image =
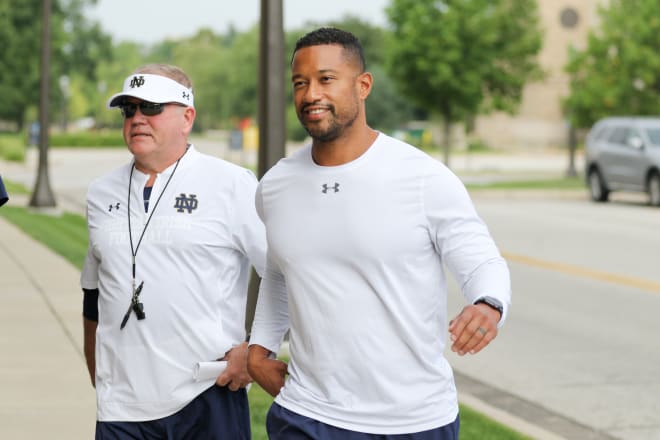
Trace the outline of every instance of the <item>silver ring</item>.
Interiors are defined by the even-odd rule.
[[[485,336],[487,332],[487,330],[481,327],[478,327],[477,331],[483,336]]]

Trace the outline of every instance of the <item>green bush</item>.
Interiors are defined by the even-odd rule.
[[[478,153],[493,152],[493,150],[484,139],[476,138],[469,141],[467,147],[467,152],[472,153]]]
[[[25,141],[20,134],[6,133],[0,133],[0,158],[10,161],[22,162],[25,157],[25,152],[26,148]]]
[[[49,145],[53,147],[124,147],[125,145],[121,131],[105,132],[96,132],[90,131],[88,132],[62,133],[55,133],[50,135]]]

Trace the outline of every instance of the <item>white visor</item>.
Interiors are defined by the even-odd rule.
[[[139,73],[129,76],[124,82],[122,92],[116,94],[111,97],[107,103],[107,107],[111,108],[119,106],[122,102],[124,97],[132,97],[153,103],[166,103],[175,102],[193,107],[194,102],[192,89],[186,87],[174,80],[160,75]]]

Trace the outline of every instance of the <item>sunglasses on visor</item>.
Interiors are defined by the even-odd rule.
[[[139,103],[126,102],[122,103],[119,107],[123,116],[127,119],[132,118],[136,114],[138,107],[143,115],[148,116],[154,116],[162,113],[167,103],[154,103],[143,101]]]

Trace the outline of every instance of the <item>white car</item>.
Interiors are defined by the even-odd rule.
[[[660,117],[610,117],[598,121],[589,132],[585,144],[585,175],[592,200],[600,202],[608,201],[609,192],[616,191],[648,192],[650,205],[660,206]]]

